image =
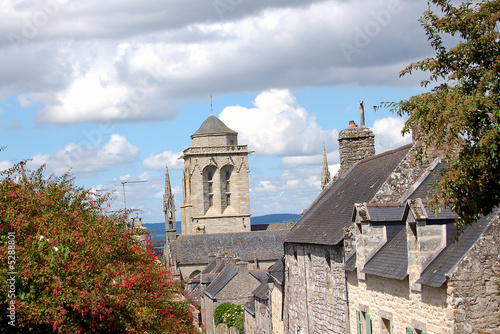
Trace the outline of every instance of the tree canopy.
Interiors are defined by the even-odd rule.
[[[158,264],[158,258],[154,256],[152,246],[134,238],[134,232],[127,224],[122,213],[105,213],[109,195],[100,196],[75,185],[70,175],[44,177],[42,168],[32,172],[25,170],[21,164],[0,173],[0,260],[2,264],[0,271],[2,290],[10,292],[1,296],[0,332],[77,333],[95,332],[102,333],[195,333],[190,305],[182,300],[179,290],[175,285],[169,268]]]
[[[410,74],[415,70],[430,72],[429,78],[421,83],[423,86],[436,85],[431,91],[396,103],[387,104],[400,116],[408,116],[403,132],[415,131],[416,138],[424,144],[416,150],[417,158],[425,157],[427,147],[436,147],[445,149],[445,158],[452,164],[443,172],[443,178],[437,182],[435,194],[431,202],[437,208],[448,206],[461,217],[461,224],[469,224],[477,220],[479,216],[488,214],[499,204],[500,182],[500,129],[499,125],[500,111],[500,0],[483,1],[474,3],[467,1],[455,7],[449,0],[429,0],[429,7],[420,20],[432,47],[436,52],[434,56],[413,63],[400,72],[400,76]]]

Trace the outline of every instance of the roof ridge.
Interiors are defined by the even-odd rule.
[[[368,161],[374,160],[387,155],[393,154],[411,147],[413,146],[413,143],[412,143],[402,146],[395,149],[389,150],[379,154],[369,157],[359,161],[359,163],[365,163]]]

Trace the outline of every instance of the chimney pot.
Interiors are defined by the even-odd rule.
[[[354,121],[352,120],[350,121],[349,122],[349,127],[356,127],[356,125]]]

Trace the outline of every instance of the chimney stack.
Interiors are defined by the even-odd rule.
[[[356,128],[354,121],[350,121],[349,127],[341,131],[338,138],[339,143],[340,161],[341,167],[339,173],[340,176],[345,175],[353,165],[354,165],[359,161],[372,156],[375,155],[374,134],[369,128],[365,126],[364,115],[364,101],[359,102],[361,126]]]
[[[240,261],[236,263],[237,273],[239,274],[248,273],[249,271],[249,263],[244,261]]]

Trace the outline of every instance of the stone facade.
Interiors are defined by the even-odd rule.
[[[327,247],[319,245],[299,244],[285,244],[285,296],[284,333],[293,333],[302,330],[302,334],[317,333],[346,333],[346,316],[347,300],[345,278],[343,267],[343,247],[333,246]]]
[[[214,116],[210,116],[192,137],[192,146],[184,151],[181,157],[184,161],[183,186],[184,200],[181,206],[181,221],[183,234],[246,232],[250,231],[250,215],[248,154],[250,154],[246,145],[237,145],[237,133],[230,129]]]
[[[454,324],[453,329],[455,333],[500,333],[500,320],[499,316],[500,304],[499,288],[497,284],[500,280],[500,218],[498,214],[491,224],[473,247],[469,251],[460,263],[451,273],[448,284],[448,302],[454,309]]]
[[[366,322],[368,318],[371,322],[371,333],[375,334],[382,333],[407,333],[407,327],[423,332],[434,333],[453,333],[453,314],[447,303],[446,288],[436,288],[425,286],[420,292],[412,291],[409,287],[409,279],[397,280],[367,274],[365,280],[358,280],[358,271],[347,272],[347,277],[349,301],[349,324],[351,333],[355,333],[358,327],[358,313],[360,317],[362,333],[366,333]]]
[[[354,240],[356,251],[356,269],[347,271],[347,281],[350,330],[366,333],[500,333],[500,321],[498,312],[500,304],[497,282],[500,272],[500,217],[498,213],[488,225],[486,217],[468,230],[455,243],[451,242],[454,232],[452,214],[444,212],[442,219],[433,213],[427,213],[425,206],[420,199],[409,199],[406,204],[402,231],[389,242],[387,235],[389,226],[394,225],[396,221],[372,224],[370,214],[370,207],[365,204],[357,204],[355,224],[357,232]],[[480,224],[486,224],[486,228],[474,243],[474,239],[481,230]],[[453,267],[450,273],[446,271],[436,274],[440,269]],[[372,263],[368,273],[364,269],[368,260]],[[470,247],[463,257],[461,251],[465,247]],[[373,204],[371,210],[383,208]],[[403,257],[407,258],[407,264],[402,265]],[[437,275],[446,275],[447,279]],[[387,244],[388,249],[382,249]],[[403,276],[400,269],[404,269]],[[435,267],[429,268],[432,263]]]
[[[283,311],[283,287],[279,284],[274,283],[270,294],[271,316],[271,330],[272,334],[284,334]]]
[[[211,334],[215,333],[215,325],[213,316],[216,308],[223,303],[228,302],[238,305],[244,305],[252,296],[252,292],[260,283],[255,277],[250,274],[248,264],[247,262],[236,262],[237,271],[236,275],[220,288],[215,295],[208,295],[205,290],[200,302],[203,312],[202,321],[206,328],[206,333]],[[217,284],[216,279],[211,284]]]

